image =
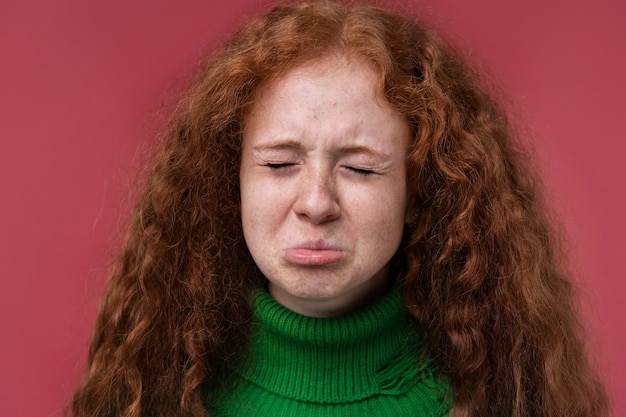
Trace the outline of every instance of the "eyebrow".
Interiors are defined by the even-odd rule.
[[[253,151],[271,151],[290,150],[294,150],[298,151],[302,150],[301,144],[295,141],[283,141],[279,142],[262,144],[258,145],[253,148]]]
[[[343,147],[339,149],[339,154],[342,155],[361,154],[365,154],[378,159],[383,159],[385,160],[390,159],[390,155],[367,146],[355,145]]]
[[[357,154],[365,154],[378,159],[386,160],[390,159],[390,155],[367,146],[357,145],[348,145],[350,146],[345,146],[338,149],[337,154],[341,156]],[[303,148],[299,142],[293,141],[281,141],[281,142],[262,144],[254,147],[252,151],[296,151],[301,152]]]

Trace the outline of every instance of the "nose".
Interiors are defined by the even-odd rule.
[[[297,215],[306,219],[314,224],[321,224],[339,218],[341,210],[339,202],[336,193],[334,182],[330,173],[321,172],[321,170],[313,170],[305,174],[298,186],[299,188],[297,198],[294,204],[294,210]]]

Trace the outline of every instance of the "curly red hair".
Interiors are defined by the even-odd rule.
[[[247,295],[250,286],[262,279],[247,250],[241,229],[238,174],[243,123],[259,85],[303,62],[333,52],[366,59],[379,75],[380,90],[387,101],[410,122],[414,135],[407,168],[411,221],[407,226],[397,260],[403,267],[402,292],[407,309],[427,328],[430,349],[442,363],[455,389],[452,416],[606,416],[608,407],[605,393],[586,357],[583,331],[575,309],[575,295],[543,208],[534,177],[516,146],[505,116],[459,55],[418,19],[372,7],[321,1],[277,7],[240,30],[218,55],[211,57],[175,110],[163,144],[150,169],[118,261],[114,269],[101,306],[90,351],[88,374],[72,400],[73,416],[208,416],[206,384],[229,372],[246,341],[250,311]]]

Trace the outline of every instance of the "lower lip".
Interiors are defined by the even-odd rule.
[[[286,261],[292,264],[301,265],[326,265],[338,262],[344,255],[343,251],[337,250],[318,250],[294,248],[295,249],[287,249],[284,253]]]

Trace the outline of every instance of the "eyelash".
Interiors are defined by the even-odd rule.
[[[359,175],[363,176],[367,176],[375,174],[375,171],[369,169],[361,168],[346,166],[347,169]],[[264,165],[270,169],[270,170],[275,171],[287,168],[297,164],[291,163],[267,163]]]
[[[290,163],[267,163],[264,165],[272,170],[277,170],[295,165],[296,164]]]
[[[373,170],[360,168],[352,167],[345,167],[352,171],[360,175],[365,176],[371,175],[375,173]]]

